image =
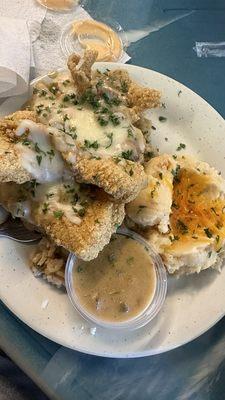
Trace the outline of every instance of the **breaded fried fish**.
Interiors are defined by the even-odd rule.
[[[71,55],[68,62],[69,72],[58,73],[52,81],[39,82],[35,87],[30,105],[40,122],[46,125],[53,140],[55,148],[59,151],[76,178],[79,182],[89,183],[99,186],[113,198],[127,202],[133,199],[146,184],[147,180],[142,164],[146,145],[144,134],[140,128],[141,112],[148,108],[159,106],[160,94],[157,90],[140,87],[131,80],[125,71],[119,71],[91,72],[91,67],[96,58],[96,54],[88,50],[82,59],[76,55]]]
[[[58,246],[62,246],[69,251],[76,253],[77,256],[85,260],[90,260],[96,257],[98,254],[109,241],[111,236],[122,222],[124,217],[124,205],[110,201],[105,193],[90,186],[78,184],[73,181],[65,181],[64,183],[46,184],[38,184],[35,180],[22,185],[18,185],[14,183],[5,183],[0,185],[0,203],[14,216],[19,217],[24,220],[37,227],[53,240]]]

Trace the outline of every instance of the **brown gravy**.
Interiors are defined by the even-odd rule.
[[[132,239],[121,235],[114,235],[110,243],[104,249],[97,258],[89,262],[81,261],[75,270],[73,280],[74,284],[74,288],[81,305],[91,314],[106,322],[122,322],[133,318],[139,315],[151,302],[154,295],[156,283],[156,276],[154,267],[149,254],[143,245]]]

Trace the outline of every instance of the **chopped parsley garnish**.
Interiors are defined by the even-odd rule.
[[[68,79],[65,80],[61,83],[65,86],[67,86],[70,82],[70,80]]]
[[[31,143],[31,141],[27,139],[25,139],[22,141],[22,145],[29,146]]]
[[[46,153],[42,150],[40,148],[37,142],[34,144],[34,148],[35,152],[39,153],[37,154],[43,153],[41,154],[46,155]]]
[[[102,81],[104,80],[99,80],[96,85],[97,88],[102,87],[104,82]]]
[[[180,89],[178,92],[178,96],[179,98],[182,92]]]
[[[45,215],[48,211],[49,205],[49,203],[45,203],[47,202],[43,203],[42,213],[43,212]]]
[[[162,180],[163,179],[163,175],[161,171],[159,174],[159,178]]]
[[[55,218],[60,219],[63,217],[64,213],[62,210],[56,210],[58,211],[53,211],[53,214]]]
[[[44,104],[38,104],[40,105],[36,106],[36,111],[39,116],[43,111],[44,109]]]
[[[156,190],[156,185],[153,190],[152,189],[150,193],[151,195],[152,200],[154,198],[154,194]]]
[[[209,251],[208,254],[208,258],[210,258],[212,254],[212,251]]]
[[[168,119],[167,118],[163,116],[159,116],[159,118],[158,118],[160,122],[164,122]]]
[[[123,80],[122,82],[121,80],[121,90],[123,93],[127,93],[128,91],[128,83],[127,82]]]
[[[79,208],[81,209],[77,210],[78,215],[81,217],[83,217],[85,214],[85,208]]]
[[[145,161],[148,161],[154,157],[154,152],[150,151],[146,151],[148,152],[145,152],[144,157],[145,157]]]
[[[42,155],[37,155],[36,158],[38,164],[40,167],[42,160]]]
[[[133,173],[133,169],[130,169],[129,174],[131,176],[133,176],[134,172]]]
[[[68,102],[70,99],[68,95],[65,95],[63,98],[64,103],[65,102]]]
[[[213,234],[209,228],[205,228],[204,231],[206,235],[208,238],[212,238]]]
[[[46,196],[47,200],[48,199],[53,196],[54,196],[54,193],[47,193]]]
[[[47,94],[47,91],[43,89],[42,88],[39,92],[39,96],[42,97],[43,96],[44,98]]]
[[[116,165],[117,164],[120,162],[121,162],[121,158],[119,157],[114,156],[113,159]]]
[[[119,117],[114,114],[111,114],[109,117],[109,119],[112,123],[115,127],[116,126],[120,124],[120,120]]]
[[[186,148],[186,145],[184,143],[180,143],[176,150],[177,151],[179,151]]]
[[[101,113],[105,114],[109,112],[109,109],[107,107],[104,107],[101,109]]]
[[[110,147],[112,145],[113,139],[113,132],[109,132],[111,133],[107,133],[106,135],[109,140],[109,144],[105,147],[106,149]]]
[[[109,121],[104,118],[105,117],[99,116],[98,117],[98,121],[101,126],[105,126],[108,125]]]
[[[59,89],[58,84],[57,83],[53,83],[49,85],[49,91],[55,95],[58,93]]]
[[[166,109],[164,108],[166,108],[166,104],[164,103],[161,104],[162,108]]]
[[[76,94],[74,93],[70,93],[72,94],[66,94],[63,98],[63,102],[69,102],[75,105],[79,104],[78,103],[76,96]],[[64,104],[63,107],[65,107]]]
[[[77,139],[76,127],[70,127],[69,130],[65,131],[65,134],[69,136],[74,140]]]
[[[179,240],[179,236],[175,235],[173,236],[169,236],[170,241],[173,242]]]
[[[178,220],[177,223],[177,227],[181,232],[183,234],[187,234],[188,232],[188,228],[186,224],[181,220]]]
[[[36,187],[40,184],[34,179],[32,181],[31,180],[29,185],[30,187],[30,192],[34,198],[35,196],[35,191]]]
[[[132,128],[128,127],[130,128],[127,129],[128,137],[133,138],[134,135],[133,132]]]
[[[89,103],[87,104],[91,105],[94,110],[96,110],[100,107],[100,103],[96,95],[89,89],[82,95],[80,102],[80,104]]]
[[[117,106],[121,104],[121,100],[116,97],[112,98],[110,101],[110,105],[114,105]]]
[[[116,97],[114,97],[110,99],[111,98],[107,95],[108,94],[104,92],[103,94],[102,92],[102,98],[104,99],[105,103],[109,105],[110,106],[114,105],[117,106],[121,104],[121,100]]]
[[[171,170],[172,176],[173,174],[174,180],[175,182],[179,182],[180,167],[180,165],[177,165],[175,170],[173,169]]]
[[[52,149],[48,151],[47,150],[48,157],[49,155],[50,161],[51,161],[55,155],[55,153],[53,149]]]
[[[132,160],[133,158],[133,150],[126,150],[128,151],[124,151],[121,153],[121,157],[128,160]]]
[[[151,129],[156,130],[156,127],[152,125],[151,128]]]
[[[68,114],[65,114],[63,117],[64,122],[68,120],[69,120]]]
[[[102,93],[102,97],[105,101],[108,105],[110,101],[109,95],[108,97],[107,93],[103,92],[105,93]]]
[[[97,150],[99,148],[99,144],[98,141],[94,141],[92,142],[88,140],[84,140],[84,146],[87,148],[94,148],[92,149]]]

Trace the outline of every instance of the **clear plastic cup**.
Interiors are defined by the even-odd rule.
[[[134,330],[142,327],[151,321],[159,312],[165,300],[167,289],[167,276],[165,268],[160,257],[148,242],[139,235],[132,231],[125,229],[118,229],[117,235],[127,236],[137,241],[144,246],[148,253],[155,270],[156,276],[156,283],[155,292],[152,300],[148,306],[139,314],[131,319],[120,322],[112,322],[104,321],[96,316],[88,312],[80,302],[75,290],[73,282],[74,282],[74,269],[78,267],[79,261],[75,254],[70,253],[67,261],[65,273],[65,280],[67,292],[71,302],[77,312],[86,320],[91,323],[104,328],[119,330]]]
[[[65,57],[67,57],[74,52],[78,54],[83,55],[84,49],[81,44],[79,38],[74,35],[72,28],[75,21],[74,21],[67,23],[61,33],[60,42],[61,49]],[[121,59],[125,50],[126,42],[125,38],[125,34],[122,28],[118,22],[108,18],[107,18],[96,21],[102,23],[106,25],[114,31],[118,36],[120,41],[121,47],[121,51],[120,56],[116,59],[111,60],[109,61],[120,62]],[[106,61],[104,60],[97,60],[100,61]]]
[[[36,0],[39,4],[50,10],[61,12],[70,11],[74,9],[78,4],[78,0]]]

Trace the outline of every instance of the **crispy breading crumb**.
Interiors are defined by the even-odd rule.
[[[45,237],[43,237],[41,241],[40,241],[31,257],[30,262],[31,269],[36,277],[41,276],[45,278],[49,282],[54,284],[59,287],[61,286],[65,286],[65,282],[64,278],[65,274],[65,267],[67,258],[69,253]]]
[[[80,258],[87,260],[95,258],[98,254],[110,240],[112,234],[116,231],[118,226],[122,224],[125,213],[123,203],[118,203],[112,202],[104,192],[99,189],[96,190],[93,188],[94,197],[87,207],[84,215],[79,224],[73,223],[64,215],[60,219],[54,217],[54,213],[43,213],[42,208],[36,199],[32,197],[29,198],[30,204],[30,218],[33,224],[43,231],[58,245],[74,253]],[[10,212],[15,211],[15,204],[20,201],[21,193],[18,189],[18,185],[14,183],[5,183],[0,185],[0,203]]]
[[[122,160],[118,163],[116,158],[115,160],[111,158],[98,160],[93,158],[88,159],[78,155],[74,171],[78,181],[93,184],[103,188],[107,193],[111,195],[113,199],[122,201],[123,202],[128,202],[134,199],[142,188],[147,184],[147,177],[141,164],[126,160]]]
[[[14,146],[15,138],[15,132],[21,120],[25,119],[29,119],[35,122],[36,118],[35,113],[30,111],[18,111],[4,118],[0,119],[0,161],[1,165],[0,172],[0,182],[8,182],[12,181],[21,184],[28,181],[32,179],[31,175],[22,167],[21,161],[16,151]]]
[[[157,90],[149,88],[145,88],[133,83],[130,87],[127,96],[128,103],[129,105],[133,110],[136,114],[140,114],[142,112],[147,109],[159,107],[160,103],[160,92]]]
[[[91,84],[91,68],[94,62],[96,61],[97,57],[97,52],[92,50],[86,50],[82,59],[81,58],[80,56],[74,53],[69,56],[68,62],[67,64],[70,71],[76,87],[77,87],[79,93],[83,93]]]

